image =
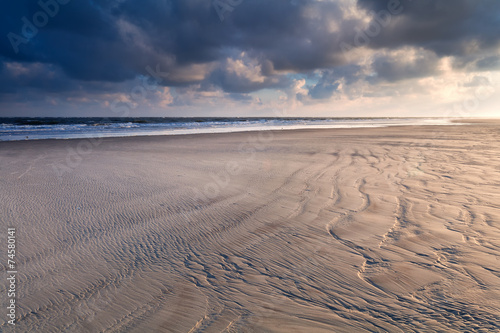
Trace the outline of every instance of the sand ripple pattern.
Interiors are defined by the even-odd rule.
[[[22,142],[0,143],[1,201],[2,225],[17,226],[19,241],[18,269],[19,305],[16,332],[478,332],[500,332],[500,131],[498,126],[471,125],[458,127],[430,127],[284,132],[275,134],[273,140],[260,145],[255,153],[237,149],[252,133],[193,136],[107,139],[72,171],[59,179],[50,166],[65,159],[68,142]],[[213,181],[214,174],[224,181],[210,198],[197,197],[194,192]],[[227,161],[235,162],[240,168],[238,175],[226,175]],[[2,315],[0,331],[10,330]]]

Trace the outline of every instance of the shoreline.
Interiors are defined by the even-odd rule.
[[[103,132],[98,131],[99,127],[80,132],[81,129],[76,124],[63,126],[77,126],[73,130],[67,128],[63,130],[57,128],[64,124],[54,125],[53,129],[48,130],[47,128],[32,132],[31,130],[23,126],[0,130],[0,135],[1,141],[27,141],[53,139],[63,140],[70,139],[88,139],[114,137],[157,136],[170,136],[200,134],[210,134],[243,132],[282,131],[308,129],[312,130],[319,129],[362,128],[378,128],[402,126],[424,126],[428,125],[437,126],[448,126],[453,125],[453,119],[435,118],[401,118],[347,119],[331,119],[339,122],[330,123],[326,120],[319,118],[318,121],[326,121],[326,123],[315,123],[316,120],[306,119],[305,121],[311,123],[292,123],[301,119],[276,118],[275,121],[284,121],[280,124],[271,123],[263,124],[255,124],[248,126],[243,126],[238,122],[229,126],[222,126],[216,122],[206,127],[196,128],[188,126],[184,128],[166,127],[162,129],[154,129],[146,126],[142,129],[128,127],[129,122],[123,123],[116,123]],[[383,121],[379,123],[372,123],[372,121]],[[13,138],[7,133],[14,133]],[[204,125],[211,124],[208,120]],[[127,125],[125,129],[120,126]],[[121,125],[117,128],[112,126]],[[90,125],[85,122],[85,126]],[[162,125],[166,126],[167,122]]]
[[[97,141],[101,142],[106,141],[114,141],[129,140],[134,141],[135,139],[143,141],[151,140],[152,141],[172,139],[200,139],[212,137],[218,137],[233,136],[237,137],[246,136],[263,132],[273,135],[278,135],[281,133],[294,133],[301,134],[319,132],[333,132],[337,131],[343,134],[350,134],[341,132],[349,132],[377,130],[395,128],[434,128],[454,126],[462,126],[458,124],[451,124],[449,125],[405,125],[378,127],[337,128],[307,129],[270,130],[225,132],[221,133],[202,133],[190,134],[166,135],[162,134],[156,135],[119,136],[111,137],[70,138],[60,139],[51,138],[47,139],[12,140],[13,141],[0,141],[0,145],[19,144],[42,143],[48,143],[53,144],[62,143],[73,143],[83,141]],[[466,125],[476,125],[474,124],[463,124]]]
[[[218,135],[229,135],[236,134],[236,135],[257,133],[262,132],[271,132],[275,134],[283,132],[303,132],[326,131],[342,131],[371,130],[394,128],[417,128],[422,127],[437,128],[441,127],[475,125],[481,124],[488,125],[493,125],[500,124],[500,119],[496,122],[491,122],[488,120],[483,123],[479,120],[474,120],[474,122],[451,121],[449,124],[429,125],[399,125],[377,126],[338,128],[337,127],[321,128],[310,128],[270,129],[248,130],[221,132],[175,134],[162,134],[140,135],[108,136],[104,136],[73,138],[52,138],[9,140],[0,140],[0,144],[12,142],[56,142],[54,141],[68,142],[86,140],[91,140],[98,141],[110,139],[142,138],[169,137],[194,137]]]
[[[166,133],[156,134],[152,132],[150,134],[128,135],[104,136],[78,137],[72,138],[49,138],[27,139],[4,140],[0,140],[0,143],[5,142],[35,141],[58,140],[56,141],[79,140],[97,140],[113,138],[142,137],[184,136],[199,135],[225,134],[238,133],[250,133],[270,131],[277,133],[283,131],[298,131],[309,130],[313,131],[318,130],[327,130],[354,129],[371,129],[397,127],[430,126],[434,127],[447,126],[460,126],[481,124],[486,125],[493,125],[500,124],[500,119],[494,118],[488,118],[454,119],[450,118],[448,124],[407,124],[409,125],[402,124],[371,126],[347,127],[332,127],[318,128],[314,127],[310,128],[305,127],[299,128],[268,129],[264,127],[259,129],[249,129],[233,130],[217,132],[183,133],[178,133],[164,134]],[[414,119],[412,118],[400,118],[403,119]],[[390,118],[394,120],[399,118]],[[431,118],[422,118],[425,119],[433,119]],[[374,118],[378,120],[382,118]]]

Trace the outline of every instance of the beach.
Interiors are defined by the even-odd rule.
[[[323,129],[138,137],[0,142],[0,208],[4,240],[9,226],[16,229],[16,332],[404,332],[423,331],[446,332],[500,332],[500,121],[493,120],[447,126],[399,126],[379,128]],[[6,314],[8,285],[5,279],[0,291],[4,313],[0,318],[0,331],[15,331]],[[2,242],[2,274],[7,277],[7,242]]]

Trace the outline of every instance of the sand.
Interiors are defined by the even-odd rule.
[[[422,331],[445,332],[500,332],[500,126],[498,122],[479,122],[469,125],[287,131],[155,137],[0,142],[0,206],[2,229],[2,265],[6,264],[6,230],[9,225],[17,228],[18,250],[17,332],[405,332]],[[1,287],[2,310],[0,331],[11,332],[6,315],[6,282]]]

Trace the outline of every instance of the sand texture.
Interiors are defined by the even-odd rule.
[[[78,140],[0,142],[0,206],[3,240],[8,225],[18,228],[18,321],[15,332],[436,332],[500,332],[500,124],[478,123],[470,125],[239,133],[166,137],[111,138],[100,141]],[[0,317],[0,331],[11,332],[4,313]],[[0,292],[5,310],[5,282]],[[6,248],[2,246],[0,252],[4,261]]]

